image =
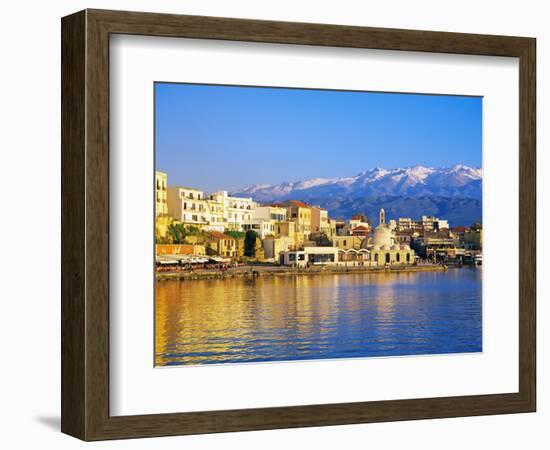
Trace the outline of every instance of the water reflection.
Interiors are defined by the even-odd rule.
[[[376,356],[470,352],[481,352],[481,268],[463,268],[440,272],[389,274],[351,274],[316,276],[262,277],[255,279],[172,281],[158,282],[156,288],[156,365],[196,364]]]

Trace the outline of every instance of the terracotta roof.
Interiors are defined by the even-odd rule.
[[[291,200],[289,203],[295,206],[302,207],[308,207],[308,205],[298,200]]]
[[[368,228],[362,225],[360,225],[352,229],[352,231],[357,231],[357,230],[361,231],[365,230],[363,231],[368,231]]]
[[[462,226],[451,227],[451,231],[456,232],[464,232],[468,230],[468,228],[463,226]]]

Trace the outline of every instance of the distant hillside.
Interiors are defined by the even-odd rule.
[[[373,168],[352,177],[325,179],[315,179],[293,182],[286,182],[276,185],[257,185],[246,187],[231,194],[238,196],[246,196],[263,203],[293,199],[297,199],[326,208],[332,217],[348,218],[353,214],[361,212],[366,213],[369,218],[377,217],[379,209],[383,207],[388,218],[407,217],[418,218],[422,215],[433,215],[449,220],[451,226],[468,225],[475,221],[480,221],[482,212],[482,170],[462,165],[457,165],[450,168],[432,168],[421,166],[393,169]]]

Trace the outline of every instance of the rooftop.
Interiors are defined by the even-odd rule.
[[[298,207],[302,207],[306,208],[309,207],[308,205],[298,200],[292,200],[288,202],[290,203],[290,204]]]

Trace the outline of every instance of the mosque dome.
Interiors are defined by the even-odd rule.
[[[383,224],[375,228],[373,240],[373,244],[383,246],[385,245],[390,246],[392,245],[392,236],[393,238],[392,232],[388,226]]]
[[[399,245],[394,244],[394,245],[391,246],[391,250],[398,250],[400,249]]]
[[[386,251],[391,250],[391,246],[389,245],[384,245],[381,247],[381,251],[382,250]]]
[[[401,244],[400,246],[401,250],[405,250],[408,251],[410,250],[410,246],[407,244]]]

